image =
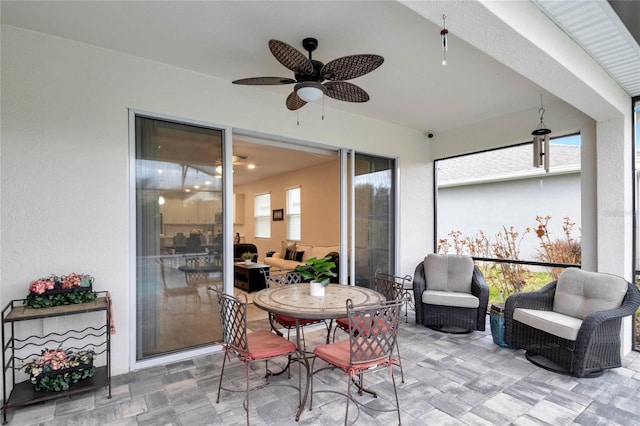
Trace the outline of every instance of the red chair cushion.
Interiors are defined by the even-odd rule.
[[[314,348],[313,352],[316,356],[330,364],[334,365],[349,373],[356,373],[359,371],[380,365],[389,364],[389,359],[387,358],[382,361],[378,359],[372,361],[350,366],[350,340],[345,340],[340,342],[322,345]],[[380,352],[370,355],[373,359],[383,354]]]
[[[296,324],[296,318],[277,314],[275,316],[275,320],[279,323],[286,328],[295,328]],[[300,326],[303,326],[321,322],[324,320],[312,319],[299,319]]]
[[[336,326],[348,332],[349,330],[349,323],[348,318],[344,317],[346,318],[340,318],[336,320]]]
[[[296,347],[294,343],[267,330],[260,330],[247,335],[248,345],[250,353],[245,356],[250,360],[261,359],[290,354],[296,351]]]
[[[357,327],[354,327],[355,335],[358,336],[358,330],[366,330],[372,327],[371,321],[368,316],[364,319],[359,316],[354,317],[359,323]],[[336,325],[348,333],[350,329],[350,326],[348,318],[340,318],[336,320]],[[381,332],[386,332],[387,325],[382,319],[378,319],[377,326],[381,327]],[[369,325],[364,321],[368,318]],[[363,334],[367,335],[370,333],[365,333]]]

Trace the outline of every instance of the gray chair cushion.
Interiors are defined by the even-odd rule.
[[[584,319],[593,312],[618,308],[621,304],[627,292],[627,282],[622,278],[614,275],[585,271],[575,268],[567,268],[559,277],[557,283],[553,306],[553,311],[580,319]]]
[[[427,304],[443,306],[476,309],[479,307],[479,299],[470,293],[452,292],[425,290],[422,295],[422,303]]]
[[[474,266],[472,258],[468,256],[456,255],[450,255],[428,254],[424,260],[425,277],[427,290],[431,290],[451,292],[471,293],[471,285]]]
[[[557,336],[566,340],[575,341],[583,321],[575,317],[562,314],[552,311],[546,311],[520,308],[516,308],[513,315],[514,320],[553,335]]]

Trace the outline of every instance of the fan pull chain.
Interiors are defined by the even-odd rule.
[[[299,126],[299,109],[296,110],[297,120],[297,126]]]
[[[324,121],[324,102],[325,98],[323,94],[322,99],[322,121]]]

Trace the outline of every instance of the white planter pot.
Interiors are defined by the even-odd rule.
[[[311,296],[321,297],[325,295],[325,286],[318,282],[313,282],[313,280],[310,284],[310,292]]]
[[[245,265],[251,265],[252,261],[251,259],[245,259]]]

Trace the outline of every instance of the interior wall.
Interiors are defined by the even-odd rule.
[[[331,109],[331,102],[325,103],[325,120],[321,120],[321,105],[310,104],[300,111],[300,125],[296,125],[296,114],[283,107],[283,97],[257,88],[252,90],[200,74],[95,47],[2,24],[1,42],[1,106],[2,146],[0,190],[2,201],[0,213],[2,286],[0,292],[1,300],[24,298],[30,281],[50,274],[85,273],[95,276],[95,289],[110,291],[114,301],[114,315],[117,332],[112,338],[112,374],[120,374],[131,369],[131,354],[134,347],[134,276],[132,268],[132,236],[134,231],[130,193],[128,108],[335,146],[345,147],[391,157],[400,156],[403,167],[400,186],[401,222],[416,226],[402,226],[399,240],[400,263],[398,273],[412,273],[416,263],[426,252],[429,240],[428,219],[430,200],[427,193],[413,190],[422,185],[429,150],[421,132]]]
[[[234,187],[234,192],[244,194],[245,198],[244,219],[244,241],[256,244],[259,251],[259,259],[263,258],[267,251],[280,251],[281,241],[287,240],[286,223],[286,190],[297,187],[301,187],[301,243],[326,246],[339,244],[340,234],[340,224],[339,219],[340,207],[339,188],[340,178],[339,161],[337,157],[335,159],[315,166],[297,170],[258,181]],[[284,209],[285,221],[271,221],[271,239],[255,238],[253,219],[255,195],[267,193],[271,193],[271,209]]]

